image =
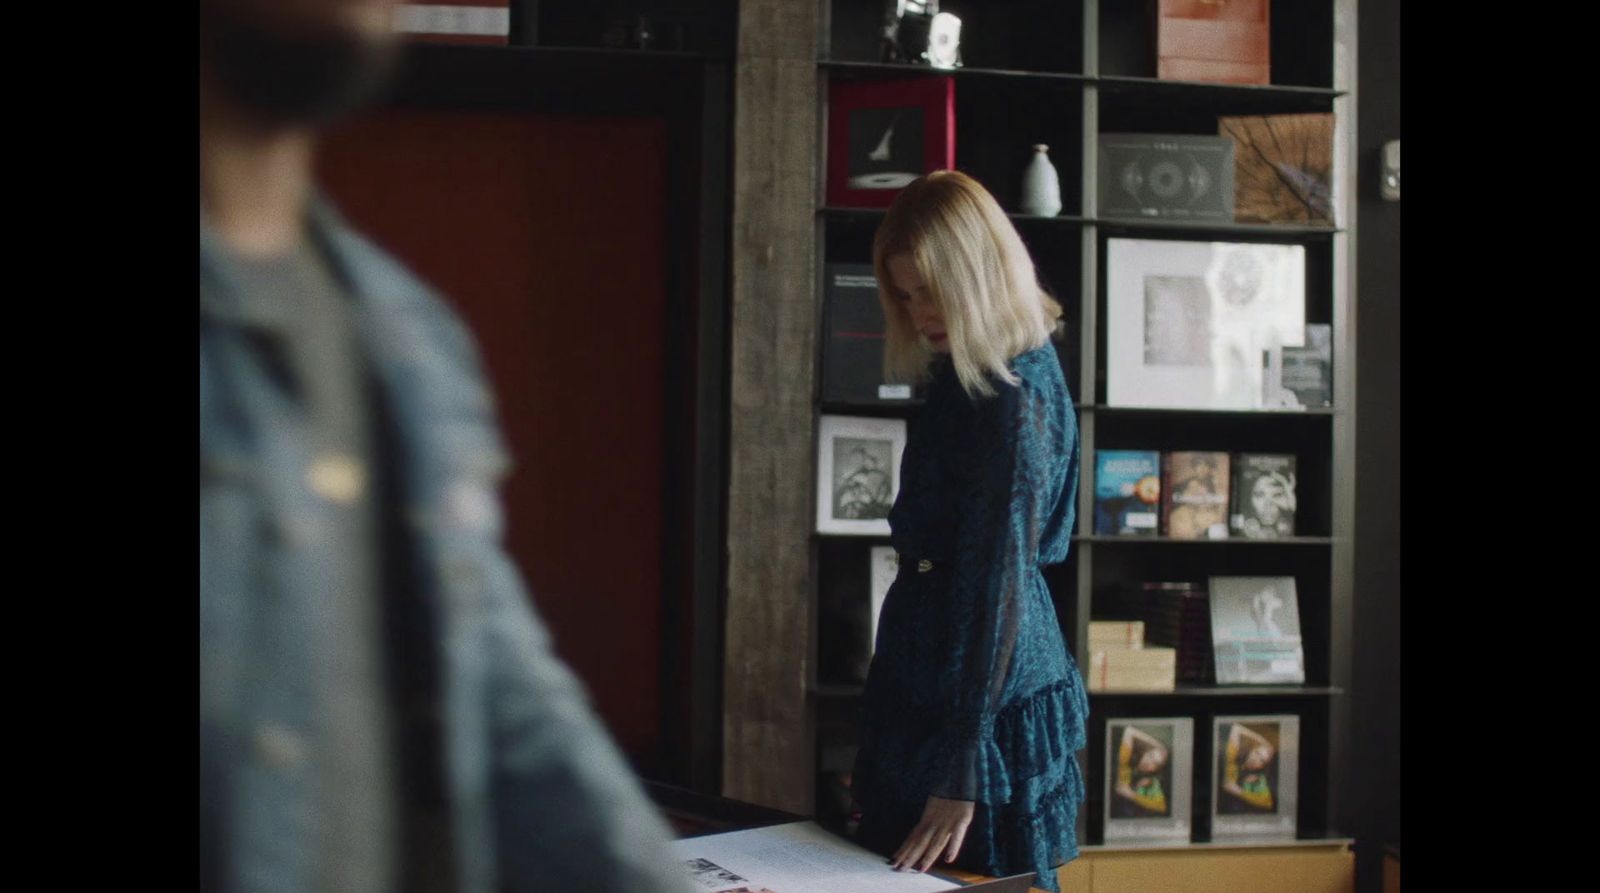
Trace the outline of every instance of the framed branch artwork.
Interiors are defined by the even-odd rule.
[[[1242,222],[1337,225],[1332,191],[1334,114],[1308,114],[1225,117],[1219,119],[1219,134],[1234,141],[1235,219]]]

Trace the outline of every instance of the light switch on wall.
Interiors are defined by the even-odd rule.
[[[1383,148],[1382,175],[1382,198],[1388,201],[1398,201],[1400,197],[1400,140],[1388,141]]]

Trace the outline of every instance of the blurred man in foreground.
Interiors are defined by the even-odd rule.
[[[316,131],[376,92],[394,63],[393,0],[202,0],[200,38],[200,664],[201,889],[377,893],[381,891],[686,890],[664,824],[591,712],[577,681],[558,661],[503,548],[497,484],[507,469],[505,453],[472,339],[452,313],[407,271],[351,231],[315,193],[312,176]]]

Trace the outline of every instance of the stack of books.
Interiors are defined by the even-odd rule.
[[[1091,621],[1089,625],[1089,646],[1090,658],[1086,672],[1089,691],[1171,691],[1175,688],[1176,650],[1169,647],[1150,647],[1145,645],[1145,624],[1141,621]]]
[[[1206,685],[1215,683],[1215,668],[1212,646],[1210,609],[1205,584],[1174,582],[1152,582],[1141,584],[1148,640],[1152,644],[1174,648],[1176,653],[1176,680],[1181,683]]]

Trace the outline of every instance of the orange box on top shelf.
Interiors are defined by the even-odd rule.
[[[1157,74],[1160,79],[1264,85],[1270,83],[1270,0],[1159,0],[1156,26]]]

